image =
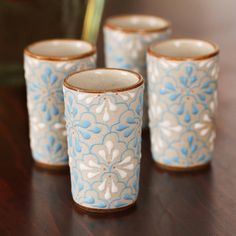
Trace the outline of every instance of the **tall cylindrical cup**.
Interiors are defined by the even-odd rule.
[[[143,76],[146,82],[146,52],[147,48],[151,43],[160,41],[169,37],[171,33],[170,24],[167,20],[159,17],[146,15],[123,15],[119,16],[114,16],[107,19],[104,28],[105,58],[107,68],[108,67],[127,69],[135,71],[139,73]],[[143,123],[143,127],[148,127],[148,108],[147,93],[145,90],[144,95],[144,106]]]
[[[141,153],[141,136],[142,114],[143,90],[144,88],[142,76],[134,72],[117,69],[105,69],[88,70],[73,74],[65,79],[64,83],[65,107],[65,114],[67,127],[68,147],[73,199],[79,206],[87,210],[100,212],[117,211],[132,206],[136,201],[139,189],[139,176]]]
[[[54,39],[50,40],[40,41],[27,46],[24,51],[24,62],[25,76],[27,88],[27,101],[30,127],[30,143],[33,157],[37,164],[47,167],[63,167],[68,165],[66,134],[64,116],[64,100],[62,86],[63,80],[69,74],[76,71],[89,68],[94,68],[96,64],[96,51],[93,45],[83,41],[68,39]]]
[[[207,165],[211,161],[214,144],[215,134],[215,116],[217,104],[217,97],[218,59],[219,49],[215,44],[200,40],[190,39],[174,39],[162,42],[158,44],[153,44],[149,49],[147,58],[148,68],[149,117],[150,121],[149,125],[151,134],[152,153],[155,161],[161,166],[168,169],[179,170],[183,170],[196,169]]]

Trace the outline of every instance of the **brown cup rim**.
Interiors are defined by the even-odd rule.
[[[170,21],[169,21],[164,18],[157,16],[153,15],[137,14],[125,14],[121,15],[117,15],[108,17],[105,22],[104,27],[107,27],[111,29],[120,31],[128,33],[150,33],[166,31],[166,30],[170,29],[171,25]],[[109,21],[116,18],[133,17],[135,16],[140,17],[149,17],[156,18],[156,19],[164,21],[166,25],[161,27],[158,27],[150,29],[136,29],[125,27],[118,26]]]
[[[97,94],[106,93],[114,93],[128,91],[136,88],[141,86],[144,82],[144,80],[142,76],[138,73],[130,70],[114,68],[96,68],[94,69],[88,69],[80,71],[75,72],[71,74],[64,79],[63,86],[69,89],[76,91],[87,93],[99,93]],[[77,86],[71,85],[68,81],[68,79],[76,74],[79,74],[86,71],[95,71],[98,70],[113,70],[127,72],[135,75],[138,79],[138,80],[135,84],[125,87],[114,89],[105,90],[97,89],[87,89],[81,88]]]
[[[70,38],[52,38],[54,39],[49,39],[37,41],[32,43],[28,45],[24,48],[24,54],[28,56],[39,60],[54,61],[64,61],[75,60],[85,58],[90,56],[96,54],[96,47],[92,44],[86,41]],[[77,54],[79,55],[67,56],[62,57],[60,56],[48,56],[35,53],[31,52],[30,47],[39,43],[49,42],[53,42],[51,41],[66,41],[81,42],[86,43],[91,46],[91,50],[88,51],[88,52]]]
[[[163,58],[168,60],[179,61],[192,61],[208,59],[218,55],[220,51],[219,47],[216,43],[206,40],[197,39],[191,38],[171,38],[173,39],[162,40],[164,41],[154,43],[149,46],[147,52],[150,55],[154,56],[158,58]],[[177,40],[187,40],[203,42],[211,45],[214,49],[214,51],[210,53],[205,54],[200,56],[184,57],[167,56],[167,55],[155,52],[153,49],[153,47],[154,47],[161,44],[172,41],[176,41]]]

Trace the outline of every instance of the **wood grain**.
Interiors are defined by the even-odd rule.
[[[126,0],[124,5],[120,0],[107,1],[105,15],[134,12],[156,14],[170,19],[173,23],[175,35],[189,36],[216,41],[221,47],[221,74],[219,84],[220,99],[217,120],[217,138],[213,161],[210,168],[195,173],[177,173],[165,171],[156,167],[151,159],[149,136],[148,130],[143,133],[140,194],[136,206],[126,211],[107,215],[88,214],[83,211],[78,210],[72,199],[70,191],[70,182],[68,170],[63,172],[43,170],[33,164],[29,146],[28,129],[28,120],[26,106],[25,89],[20,87],[0,87],[0,151],[1,155],[0,170],[0,235],[62,235],[129,236],[133,235],[140,236],[176,235],[201,236],[232,236],[236,235],[236,156],[235,152],[236,140],[236,65],[236,47],[235,43],[236,33],[235,25],[236,21],[236,2],[232,0],[196,0],[192,1],[184,0],[175,1],[171,0]],[[100,56],[102,53],[102,36],[99,43]],[[103,58],[99,57],[100,65],[103,65]]]

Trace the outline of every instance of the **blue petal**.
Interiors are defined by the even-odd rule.
[[[80,131],[80,132],[83,137],[83,138],[88,139],[90,139],[91,135],[88,133],[84,131]]]
[[[121,207],[127,205],[126,203],[118,202],[116,202],[115,205],[115,207]]]
[[[84,198],[83,202],[89,204],[93,204],[95,201],[93,197],[89,196],[88,196]]]
[[[52,146],[53,146],[55,142],[55,138],[53,136],[49,136],[48,139],[49,144]]]
[[[194,153],[197,149],[198,146],[197,145],[193,145],[191,148],[191,152]]]
[[[54,75],[53,74],[50,78],[51,85],[53,85],[57,80],[57,76]]]
[[[41,79],[46,85],[47,83],[47,76],[43,74],[42,76],[41,74]]]
[[[202,161],[206,159],[206,155],[204,154],[198,158],[198,161]]]
[[[84,128],[88,128],[91,124],[91,122],[87,120],[84,120],[80,121],[80,127]]]
[[[183,103],[178,107],[177,112],[178,115],[182,115],[184,112],[184,104]]]
[[[48,112],[46,112],[45,115],[45,119],[46,121],[50,121],[51,119],[51,114]]]
[[[127,193],[123,196],[123,199],[128,200],[132,200],[134,198],[132,196]]]
[[[205,101],[206,98],[205,95],[201,94],[198,94],[198,96],[201,101]]]
[[[73,116],[75,117],[78,111],[77,108],[73,108]]]
[[[205,93],[210,95],[211,94],[213,93],[213,89],[212,88],[208,88],[205,92]]]
[[[182,148],[181,149],[181,153],[185,156],[187,156],[188,152],[186,148],[184,147]]]
[[[192,74],[193,68],[191,66],[187,66],[186,69],[186,73],[190,76]]]
[[[78,185],[78,189],[79,193],[84,187],[83,184],[79,183]]]
[[[169,97],[169,98],[171,101],[175,101],[177,98],[178,96],[179,98],[179,94],[171,94]]]
[[[62,146],[62,145],[58,143],[58,144],[55,145],[55,153],[59,152],[61,150]]]
[[[196,76],[192,76],[190,79],[191,84],[192,84],[198,80],[198,78]]]
[[[40,96],[41,95],[34,95],[33,98],[34,100],[38,100]]]
[[[76,138],[75,143],[75,148],[77,152],[81,152],[81,148],[80,143],[78,139],[79,138]]]
[[[49,67],[47,67],[44,72],[46,74],[44,75],[50,76],[52,71]]]
[[[45,112],[47,107],[45,102],[44,101],[41,105],[41,111],[44,112]]]
[[[134,129],[130,128],[124,132],[124,137],[128,137],[132,134],[133,130]]]
[[[166,90],[163,88],[160,89],[160,94],[162,95],[166,94]]]
[[[198,115],[198,111],[199,112],[197,108],[193,103],[192,106],[192,114],[196,115],[197,113]]]
[[[188,139],[189,146],[191,146],[193,141],[193,136],[189,136]]]
[[[68,96],[69,104],[71,107],[73,103],[73,98],[70,96]]]
[[[73,138],[72,140],[72,135],[69,135],[68,138],[68,143],[70,147],[71,147],[73,143],[72,142]]]
[[[91,130],[92,132],[97,134],[100,133],[101,129],[97,127],[93,127]]]
[[[100,202],[93,205],[94,206],[100,208],[106,208],[107,205],[103,202]]]
[[[118,131],[122,131],[127,128],[129,127],[126,125],[121,124],[115,129]]]
[[[44,145],[47,151],[50,152],[51,151],[51,147],[47,144]]]
[[[182,84],[186,87],[187,85],[187,81],[186,77],[182,76],[180,76],[179,79]]]
[[[136,111],[139,115],[141,110],[141,105],[139,105],[141,104],[137,105],[136,110]]]
[[[165,88],[170,90],[175,91],[175,88],[172,83],[168,82],[166,83],[165,84]]]
[[[128,117],[126,120],[128,124],[135,124],[136,123],[134,118],[132,117]]]
[[[189,114],[187,113],[186,113],[184,118],[185,122],[189,123],[191,120],[191,118]]]
[[[175,162],[175,163],[179,163],[179,158],[177,156],[173,156],[175,157],[172,157],[170,163]]]
[[[58,108],[54,105],[52,105],[51,110],[52,114],[54,115],[58,115],[59,113],[59,112]]]
[[[204,83],[201,88],[204,89],[209,87],[210,82],[208,81]]]
[[[64,156],[60,159],[63,161],[68,161],[68,156]]]

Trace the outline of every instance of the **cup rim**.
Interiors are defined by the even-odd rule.
[[[36,41],[28,45],[24,48],[24,54],[30,57],[35,58],[40,60],[55,61],[64,61],[80,59],[85,58],[94,54],[96,54],[96,46],[86,41],[72,38],[55,38],[51,39],[48,39]],[[54,42],[52,41],[57,41],[64,42],[62,41],[71,42],[76,42],[85,43],[91,46],[91,49],[87,52],[76,55],[68,56],[50,56],[42,55],[37,53],[33,53],[29,48],[39,43]]]
[[[215,43],[208,40],[204,40],[192,38],[174,38],[170,39],[164,40],[160,42],[156,42],[152,44],[148,47],[147,53],[158,58],[163,58],[168,60],[179,61],[191,61],[207,59],[211,58],[218,55],[220,51],[219,46]],[[159,53],[154,51],[153,48],[164,43],[173,41],[177,41],[179,40],[196,41],[205,43],[211,45],[214,49],[214,51],[209,53],[203,54],[205,55],[195,56],[183,57],[171,56]]]
[[[144,80],[142,76],[138,73],[130,70],[115,68],[95,68],[93,69],[87,69],[79,71],[72,73],[64,79],[63,84],[63,86],[69,89],[76,91],[87,93],[100,93],[98,94],[105,93],[109,93],[114,92],[112,93],[128,91],[136,88],[142,86],[140,85],[144,84]],[[79,74],[83,72],[90,71],[95,71],[98,70],[110,70],[121,71],[130,73],[134,75],[138,78],[138,81],[136,83],[129,86],[115,89],[103,90],[105,89],[89,89],[81,88],[77,86],[71,85],[68,81],[68,79],[76,74]]]
[[[122,15],[117,15],[108,17],[105,22],[104,27],[107,27],[111,29],[120,31],[128,33],[147,33],[160,32],[168,30],[171,26],[171,25],[170,21],[166,20],[165,18],[153,15],[143,14],[124,14]],[[127,17],[151,17],[157,19],[157,20],[161,20],[165,22],[165,25],[161,27],[158,27],[150,29],[135,29],[126,27],[122,27],[115,24],[109,21],[116,18],[124,18]]]

